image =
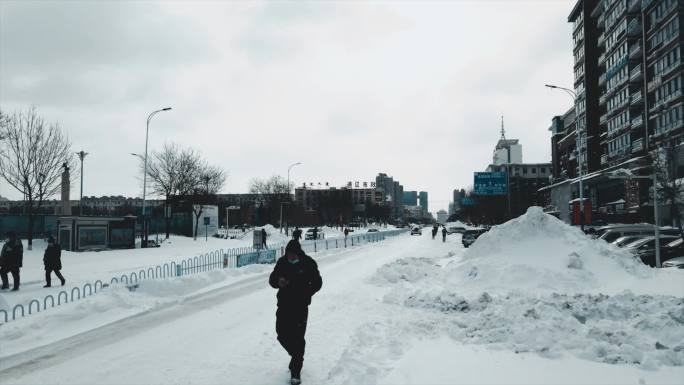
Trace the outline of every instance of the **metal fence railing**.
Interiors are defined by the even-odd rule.
[[[93,283],[86,283],[82,286],[73,287],[70,291],[61,290],[56,296],[50,294],[41,299],[30,299],[28,305],[20,304],[15,305],[11,310],[0,309],[0,324],[46,310],[94,295],[111,285],[125,285],[131,291],[136,289],[142,280],[171,278],[185,276],[225,268],[237,268],[252,264],[265,263],[272,263],[284,254],[285,242],[267,244],[267,249],[259,249],[252,247],[246,247],[227,249],[218,249],[176,262],[174,261],[113,277],[108,280],[97,280]],[[315,253],[326,250],[341,248],[349,248],[382,241],[388,237],[392,237],[406,232],[406,230],[392,230],[387,231],[348,236],[343,238],[339,238],[305,241],[301,243],[303,250],[308,253]]]

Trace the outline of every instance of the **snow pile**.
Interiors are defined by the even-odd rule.
[[[619,285],[627,280],[648,278],[653,276],[654,272],[635,258],[627,251],[588,237],[578,229],[568,225],[554,217],[543,213],[540,207],[531,207],[525,215],[493,228],[478,239],[464,254],[464,262],[452,267],[450,274],[457,281],[466,281],[469,288],[490,291],[504,291],[517,290],[550,293],[554,292],[573,293],[600,292],[616,283]]]
[[[394,284],[404,281],[409,282],[416,282],[424,278],[438,274],[441,270],[440,266],[436,264],[434,260],[430,258],[402,258],[390,264],[382,266],[375,274],[371,281],[379,285]]]
[[[380,268],[371,280],[375,284],[392,287],[382,301],[407,309],[422,310],[421,316],[406,319],[416,331],[445,334],[462,343],[482,344],[492,348],[518,352],[535,352],[546,357],[557,357],[567,352],[588,360],[616,364],[635,364],[645,368],[656,368],[662,366],[684,366],[684,275],[682,271],[652,269],[635,260],[629,253],[598,240],[590,239],[581,232],[542,212],[540,208],[531,208],[525,215],[495,228],[479,238],[475,245],[464,253],[462,260],[452,260],[441,268],[439,261],[447,258],[421,258],[397,260]]]

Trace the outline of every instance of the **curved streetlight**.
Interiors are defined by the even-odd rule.
[[[578,174],[579,182],[580,215],[580,226],[582,231],[584,231],[584,224],[585,218],[583,192],[583,168],[581,152],[582,140],[577,110],[577,93],[567,88],[549,84],[545,84],[545,87],[552,89],[558,89],[564,91],[573,98],[573,105],[575,109],[575,130],[577,139],[577,152],[579,175]]]
[[[289,201],[291,188],[290,185],[290,170],[294,167],[302,164],[301,162],[297,162],[290,165],[289,164],[287,175],[288,198]],[[283,204],[281,201],[280,214],[280,230],[282,234],[283,214]],[[286,232],[289,236],[289,221],[288,224],[288,228]]]
[[[146,206],[146,183],[147,169],[148,147],[148,143],[149,125],[151,120],[153,116],[160,112],[167,111],[171,110],[171,107],[168,107],[156,110],[149,114],[147,119],[146,130],[145,150],[144,161],[143,189],[142,213],[144,234],[143,239],[141,243],[141,247],[147,247],[147,236],[145,216]]]

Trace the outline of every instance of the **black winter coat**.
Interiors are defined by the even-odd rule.
[[[23,266],[23,246],[20,240],[17,239],[13,242],[9,241],[5,242],[0,253],[0,266],[9,269],[21,267]]]
[[[61,270],[62,266],[61,261],[61,248],[57,244],[48,246],[45,251],[43,260],[45,266],[45,270]]]
[[[274,288],[279,289],[277,295],[278,303],[278,307],[307,307],[311,302],[311,297],[322,288],[322,280],[316,263],[310,256],[304,255],[299,258],[299,262],[294,264],[290,263],[285,255],[276,262],[274,269],[269,278],[269,284]],[[279,288],[278,283],[281,276],[290,282],[285,288]]]

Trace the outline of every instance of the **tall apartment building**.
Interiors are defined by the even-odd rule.
[[[418,197],[418,192],[416,191],[404,191],[403,194],[403,204],[406,206],[415,206],[417,205]]]
[[[419,204],[423,209],[424,212],[427,213],[429,212],[428,201],[428,192],[421,191],[420,193],[419,191]]]
[[[578,0],[568,18],[569,22],[573,23],[573,30],[572,35],[574,43],[573,53],[574,59],[574,88],[576,96],[575,105],[575,123],[580,135],[576,140],[577,154],[577,168],[582,167],[582,172],[589,173],[596,171],[600,168],[599,123],[599,90],[598,83],[600,75],[598,65],[600,58],[598,43],[599,33],[597,25],[597,20],[591,17],[591,12],[595,7],[598,0]]]
[[[568,19],[573,24],[575,89],[577,95],[575,107],[562,116],[554,117],[551,129],[554,185],[546,189],[551,192],[551,204],[562,212],[566,212],[568,202],[578,196],[579,170],[572,160],[578,155],[585,162],[584,142],[586,137],[586,164],[582,178],[585,186],[585,197],[589,197],[594,214],[617,214],[623,216],[617,220],[643,219],[650,180],[616,180],[608,177],[608,172],[621,168],[632,169],[637,173],[648,174],[652,172],[646,155],[666,143],[680,145],[684,140],[684,123],[682,85],[682,45],[684,41],[681,29],[684,0],[578,0]],[[569,143],[574,135],[575,124],[585,133],[576,150]],[[619,212],[611,208],[615,202],[621,202]]]

